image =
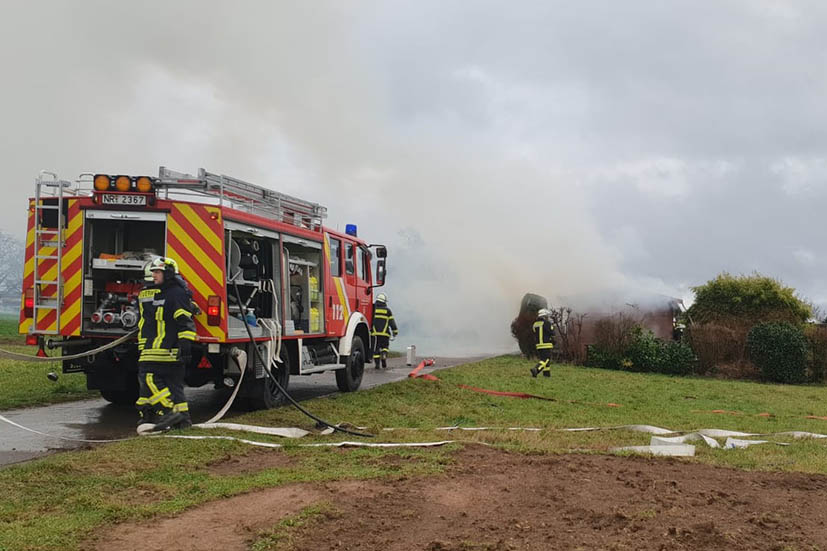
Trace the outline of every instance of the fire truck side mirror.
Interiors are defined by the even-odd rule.
[[[387,256],[387,250],[385,246],[377,245],[373,246],[377,248],[376,249],[375,253],[377,258],[382,259],[386,258]]]
[[[385,284],[386,274],[386,262],[384,258],[377,259],[376,279],[375,286],[382,286]]]

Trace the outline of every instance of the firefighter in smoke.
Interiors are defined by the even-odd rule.
[[[140,417],[138,433],[190,427],[191,422],[184,391],[185,368],[191,361],[192,343],[196,337],[189,296],[181,278],[177,276],[177,263],[171,258],[159,257],[150,262],[148,269],[151,273],[154,285],[143,288],[138,297],[140,313],[138,343],[139,353],[139,397],[136,403]]]
[[[535,338],[535,346],[538,357],[538,364],[530,370],[532,377],[537,377],[541,372],[544,377],[551,377],[551,352],[555,333],[554,328],[550,320],[551,311],[545,308],[538,311],[536,320],[533,325],[533,330]]]
[[[390,308],[387,306],[387,298],[384,293],[380,293],[376,298],[373,308],[372,336],[374,341],[374,347],[373,358],[376,370],[380,368],[380,360],[382,368],[387,368],[387,360],[389,341],[397,336],[398,332],[397,326]]]

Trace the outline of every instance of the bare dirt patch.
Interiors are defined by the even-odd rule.
[[[210,474],[222,476],[234,475],[257,472],[268,469],[279,468],[287,468],[295,465],[295,460],[286,454],[260,448],[250,449],[250,452],[243,456],[235,456],[227,455],[224,457],[207,464],[207,470]]]
[[[417,549],[433,551],[540,549],[722,549],[745,550],[819,549],[827,542],[827,516],[822,509],[827,493],[827,477],[803,474],[746,472],[675,460],[582,455],[526,456],[473,445],[457,453],[457,463],[444,475],[422,478],[291,486],[257,492],[202,506],[172,519],[153,522],[151,526],[118,526],[99,542],[96,549],[162,549],[166,544],[182,550],[209,549],[246,550],[257,531],[273,527],[281,519],[317,502],[326,501],[338,512],[333,518],[323,517],[293,535],[294,549],[403,550]]]

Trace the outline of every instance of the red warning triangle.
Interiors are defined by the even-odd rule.
[[[214,366],[210,363],[206,355],[204,355],[201,359],[197,366],[198,369],[210,369]]]
[[[44,348],[42,347],[40,347],[37,352],[36,355],[38,357],[48,357],[48,356],[45,352]]]

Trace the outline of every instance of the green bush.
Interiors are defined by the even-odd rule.
[[[629,342],[625,349],[620,352],[596,345],[589,347],[587,366],[616,370],[620,369],[643,372],[653,372],[676,375],[685,375],[691,373],[695,361],[695,357],[690,347],[684,343],[671,341],[667,342],[655,337],[652,331],[640,327],[636,327],[630,331]]]
[[[727,273],[723,273],[703,285],[691,288],[696,296],[695,302],[689,310],[689,314],[694,323],[706,323],[736,319],[744,321],[750,326],[759,321],[784,321],[804,323],[812,316],[812,306],[797,296],[794,289],[783,285],[779,280],[757,274],[746,276],[733,276]]]
[[[637,327],[633,333],[631,342],[625,353],[625,355],[631,363],[627,368],[632,371],[657,371],[661,364],[662,358],[663,341],[657,339],[651,331]]]
[[[747,337],[747,348],[751,360],[759,369],[765,379],[776,382],[785,383],[798,383],[804,381],[808,352],[808,345],[807,340],[800,328],[788,322],[765,322],[757,325],[750,330]]]
[[[661,359],[658,372],[667,374],[678,375],[686,375],[692,372],[693,368],[696,363],[696,358],[690,346],[682,342],[664,342],[663,345]]]
[[[589,367],[593,367],[605,369],[619,370],[623,368],[624,358],[620,355],[596,345],[589,345],[587,348],[587,355],[585,365]]]

